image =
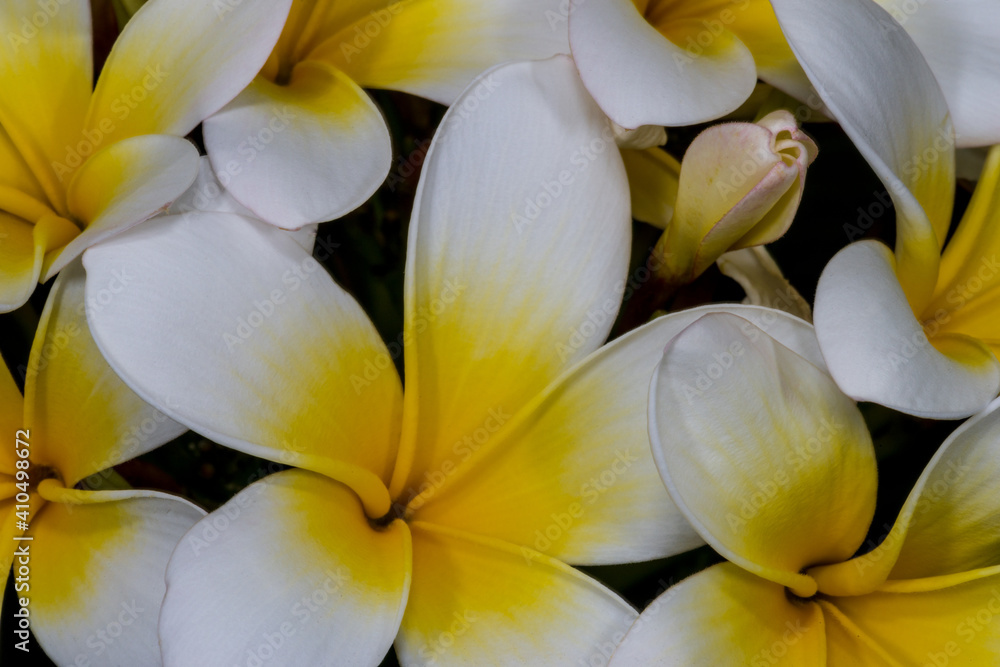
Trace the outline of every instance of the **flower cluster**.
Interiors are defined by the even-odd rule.
[[[1000,48],[1000,5],[982,0],[56,0],[21,0],[0,6],[0,447],[0,661],[66,667],[220,667],[400,665],[935,665],[1000,665],[1000,309]],[[884,186],[816,266],[814,299],[793,287],[812,235],[827,238],[806,207],[829,144]],[[847,190],[856,175],[844,172],[831,191]],[[197,456],[216,451],[220,470]]]

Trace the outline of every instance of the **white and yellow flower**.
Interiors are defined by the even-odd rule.
[[[448,105],[481,72],[504,61],[543,58],[568,51],[565,19],[552,23],[547,16],[559,12],[559,0],[390,0],[295,0],[280,39],[257,79],[227,107],[205,122],[205,143],[214,168],[233,196],[262,219],[288,229],[341,217],[368,199],[388,176],[392,162],[391,137],[384,117],[362,87],[403,91]],[[486,78],[475,96],[466,99],[463,119],[494,92],[495,83]]]
[[[476,95],[475,83],[450,111],[429,152],[411,224],[405,284],[405,331],[387,347],[356,303],[313,260],[280,231],[227,214],[163,218],[87,254],[88,282],[98,286],[110,270],[135,273],[136,286],[90,316],[101,348],[130,385],[184,423],[222,444],[297,467],[252,485],[190,532],[173,556],[160,631],[167,665],[227,664],[271,653],[287,664],[377,664],[393,643],[403,663],[472,664],[487,658],[497,664],[603,664],[636,612],[615,594],[567,565],[641,561],[696,547],[700,540],[669,500],[650,457],[645,415],[648,380],[666,340],[705,311],[666,316],[602,348],[625,289],[630,236],[626,179],[610,124],[583,88],[568,57],[505,66],[488,74],[500,87],[472,116],[457,123],[462,101]],[[756,319],[791,345],[813,339],[809,326],[797,319],[768,309],[733,306],[733,311]],[[392,360],[405,353],[405,394]]]
[[[992,0],[853,0],[842,5],[815,0],[575,0],[571,5],[570,37],[572,52],[587,87],[604,110],[618,124],[631,129],[643,125],[687,125],[714,119],[736,109],[749,97],[758,78],[803,101],[809,111],[827,111],[815,96],[824,92],[818,85],[814,90],[795,57],[812,48],[811,37],[835,31],[852,40],[858,27],[877,31],[881,40],[903,37],[915,45],[939,81],[955,119],[959,146],[979,146],[1000,143],[1000,128],[995,121],[1000,112],[1000,82],[995,75],[1000,59],[996,38],[1000,9]],[[846,50],[825,53],[831,68],[851,59],[857,48],[856,41]]]
[[[877,474],[871,437],[856,405],[838,389],[820,363],[774,340],[750,322],[729,314],[709,314],[689,327],[669,343],[651,386],[649,416],[654,458],[672,498],[704,540],[726,559],[669,589],[642,614],[612,658],[611,665],[766,665],[784,661],[797,666],[995,664],[1000,651],[1000,507],[995,483],[1000,470],[1000,401],[956,430],[928,464],[884,540],[874,550],[859,556],[875,510]],[[710,384],[693,381],[707,367]]]
[[[815,307],[816,331],[831,372],[841,388],[856,400],[873,401],[910,414],[939,418],[964,418],[982,409],[1000,391],[1000,367],[994,347],[999,339],[992,304],[997,268],[990,263],[1000,240],[996,235],[998,158],[994,155],[962,223],[945,247],[953,210],[955,179],[953,119],[935,76],[911,38],[902,30],[885,30],[881,21],[892,21],[880,7],[862,0],[851,0],[835,6],[823,3],[778,3],[778,14],[792,45],[823,100],[884,183],[896,215],[895,253],[876,240],[850,244],[829,262],[818,284]],[[873,201],[869,209],[875,216],[886,211],[883,201]],[[844,225],[859,235],[863,232],[853,225]],[[848,52],[857,54],[849,60],[841,56]],[[816,29],[816,21],[830,28]]]
[[[84,310],[84,271],[79,261],[63,270],[50,292],[26,368],[24,399],[8,369],[0,367],[0,424],[6,441],[0,461],[0,602],[13,561],[17,604],[27,610],[28,624],[47,655],[58,665],[160,665],[157,621],[164,592],[163,579],[169,556],[180,539],[206,513],[184,500],[163,493],[139,490],[91,490],[109,486],[110,468],[171,440],[186,429],[139,399],[105,363],[89,333]],[[23,431],[22,445],[14,446],[15,433]]]
[[[136,14],[119,37],[94,86],[90,3],[86,0],[61,0],[55,3],[9,2],[0,11],[0,33],[4,34],[0,70],[4,99],[0,111],[0,311],[14,310],[27,300],[39,280],[46,281],[88,247],[157,213],[190,186],[197,172],[197,150],[182,137],[235,96],[255,76],[277,39],[291,0],[243,0],[219,14],[216,4],[195,0],[156,0]]]

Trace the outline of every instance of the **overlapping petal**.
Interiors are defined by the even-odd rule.
[[[1000,575],[925,593],[874,593],[861,596],[840,598],[822,605],[830,627],[840,626],[844,629],[828,636],[830,664],[894,665],[992,664],[1000,651]]]
[[[215,174],[208,157],[201,157],[199,164],[198,176],[195,181],[182,196],[175,200],[167,211],[167,215],[184,215],[204,212],[229,213],[251,218],[258,218],[255,214],[235,199]],[[319,224],[310,224],[286,233],[307,253],[312,254],[315,244]],[[232,176],[224,171],[222,179],[231,184]]]
[[[873,590],[888,579],[891,586],[925,589],[936,587],[932,582],[902,581],[939,578],[940,584],[963,579],[973,579],[1000,565],[1000,515],[997,511],[995,482],[999,466],[996,451],[1000,436],[1000,402],[994,401],[987,410],[964,423],[944,442],[916,483],[891,530],[877,548],[848,562],[817,568],[813,573],[827,589],[847,595]]]
[[[409,524],[413,534],[413,581],[396,648],[403,664],[467,665],[481,662],[485,655],[495,665],[562,664],[604,665],[637,614],[626,602],[591,578],[554,559],[497,540],[493,540],[423,522]]]
[[[400,521],[377,531],[367,521],[358,498],[347,487],[307,471],[285,471],[247,487],[222,508],[199,522],[180,542],[167,570],[167,590],[160,622],[165,667],[194,667],[265,662],[294,665],[377,665],[392,644],[406,604],[411,574],[410,530]]]
[[[88,319],[95,339],[110,363],[132,389],[173,418],[220,443],[279,462],[315,470],[360,488],[372,516],[380,516],[390,509],[385,487],[398,438],[401,385],[386,347],[356,302],[334,283],[322,267],[284,232],[248,219],[218,212],[160,218],[89,251],[83,262],[87,268]],[[99,294],[116,274],[130,276],[127,288],[102,302]]]
[[[381,113],[365,92],[345,74],[322,62],[306,61],[295,67],[288,83],[280,86],[260,77],[227,106],[204,123],[206,147],[216,172],[227,175],[227,187],[232,195],[262,219],[283,228],[296,229],[308,223],[335,219],[356,208],[373,194],[388,173],[392,157],[391,139]]]
[[[1000,143],[1000,129],[995,121],[1000,113],[1000,88],[995,73],[1000,66],[1000,49],[997,44],[995,27],[1000,24],[1000,6],[988,0],[953,0],[949,2],[908,2],[904,0],[877,0],[906,31],[918,46],[940,85],[954,120],[958,146],[980,146]]]
[[[75,174],[68,191],[68,206],[75,219],[85,226],[84,230],[64,247],[50,250],[46,256],[44,280],[48,280],[87,248],[147,219],[165,208],[189,187],[196,177],[198,168],[198,154],[193,145],[184,139],[161,135],[146,135],[125,140],[102,149]]]
[[[147,2],[128,22],[104,65],[90,104],[86,124],[88,131],[100,134],[105,142],[146,134],[186,135],[202,121],[225,105],[247,86],[264,64],[280,34],[292,0],[253,0],[206,2],[202,0],[172,0],[168,2]]]
[[[46,248],[37,236],[35,227],[21,219],[0,211],[0,312],[8,312],[17,308],[26,302],[36,287],[40,276]]]
[[[1000,333],[997,326],[996,313],[1000,266],[996,256],[1000,248],[1000,152],[1000,148],[994,148],[988,152],[972,198],[942,256],[940,273],[934,297],[925,310],[925,317],[933,318],[933,326],[945,332],[959,332],[978,338],[989,345],[995,354],[1000,351]]]
[[[780,309],[808,321],[812,320],[811,308],[808,303],[784,276],[777,264],[764,246],[756,246],[728,252],[719,257],[717,264],[722,273],[739,283],[747,295],[744,303]]]
[[[571,3],[570,40],[573,55],[587,88],[607,115],[621,126],[631,129],[644,125],[688,125],[708,121],[735,110],[751,93],[756,82],[756,70],[753,57],[744,44],[727,28],[720,24],[720,32],[698,51],[674,43],[647,21],[630,0],[608,0],[601,2]],[[696,21],[690,21],[688,27],[692,37],[705,27]],[[673,31],[683,33],[685,26],[678,22],[671,25]]]
[[[487,0],[471,3],[464,0],[410,0],[406,2],[378,6],[343,24],[308,56],[330,62],[365,88],[387,88],[421,96],[445,104],[453,104],[463,90],[483,71],[506,61],[542,59],[569,52],[567,37],[568,7],[558,0]]]
[[[649,381],[662,355],[663,345],[706,312],[731,312],[757,322],[777,338],[815,360],[821,358],[810,326],[799,320],[771,310],[741,306],[709,306],[666,315],[605,346],[561,377],[518,415],[502,415],[457,444],[442,467],[424,475],[421,486],[424,490],[415,518],[499,538],[574,564],[600,564],[641,561],[679,553],[700,545],[702,541],[666,493],[649,451],[646,405]],[[460,474],[455,471],[466,461],[472,462]]]
[[[907,413],[931,418],[959,418],[968,416],[983,408],[1000,390],[1000,363],[983,343],[966,336],[941,333],[929,339],[921,323],[917,321],[896,278],[895,261],[890,250],[879,242],[866,241],[851,245],[839,252],[825,268],[818,285],[815,306],[817,335],[833,376],[843,391],[857,400],[876,402]]]
[[[950,223],[954,183],[954,132],[947,104],[933,73],[916,45],[887,12],[869,0],[853,0],[831,3],[820,0],[771,0],[784,33],[817,92],[887,188],[897,211],[896,270],[910,304],[918,311],[930,297],[936,283],[939,255]]]
[[[609,122],[586,93],[569,58],[561,56],[547,61],[505,65],[484,76],[506,92],[485,98],[473,114],[465,114],[463,101],[476,99],[478,87],[473,84],[447,114],[428,154],[410,228],[405,287],[406,417],[392,493],[419,486],[423,472],[435,470],[451,455],[453,446],[482,426],[492,409],[515,413],[568,367],[598,347],[609,332],[624,289],[630,238],[627,180]]]
[[[91,336],[85,314],[85,275],[82,263],[76,262],[62,272],[53,287],[41,317],[27,367],[25,387],[25,421],[33,433],[31,449],[34,463],[48,465],[58,470],[67,485],[72,485],[88,476],[149,451],[180,435],[186,429],[143,401],[126,386],[106,363]],[[127,289],[128,285],[120,280],[113,285],[118,289]]]
[[[39,202],[48,202],[48,196],[36,177],[7,132],[0,126],[0,186],[10,187],[10,191],[28,196]]]
[[[164,575],[171,552],[182,535],[204,515],[203,511],[179,498],[140,491],[142,497],[123,498],[101,502],[102,492],[90,492],[90,504],[48,503],[32,523],[30,549],[30,609],[34,633],[47,655],[58,664],[82,664],[83,659],[93,664],[120,665],[160,665],[157,621],[164,592]]]
[[[806,598],[817,592],[815,581],[799,572],[813,564],[847,560],[862,543],[874,512],[877,475],[871,438],[859,411],[825,372],[741,318],[728,314],[707,314],[670,341],[650,389],[650,435],[654,458],[673,499],[705,540],[730,561],[755,574],[781,584]]]
[[[774,664],[780,660],[794,665],[822,665],[825,651],[824,619],[818,606],[792,602],[781,586],[757,577],[730,563],[722,563],[695,575],[668,589],[644,610],[611,660],[611,667],[631,667],[635,665],[652,665],[686,667],[690,665],[759,665]]]

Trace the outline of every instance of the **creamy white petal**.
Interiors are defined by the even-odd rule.
[[[667,494],[650,453],[647,419],[648,386],[668,341],[706,313],[729,312],[757,321],[774,335],[812,359],[821,360],[811,326],[777,311],[745,306],[708,306],[662,316],[598,350],[550,386],[518,415],[496,412],[479,430],[457,443],[439,469],[425,473],[417,490],[422,492],[416,517],[502,539],[575,564],[605,564],[648,560],[682,552],[704,543]]]
[[[954,131],[947,103],[933,74],[915,43],[885,11],[869,0],[844,0],[833,4],[824,0],[771,0],[783,31],[817,92],[887,188],[897,212],[896,268],[911,304],[918,310],[934,291],[939,256],[951,218],[954,182]]]
[[[98,664],[113,667],[153,666],[161,664],[157,624],[164,592],[164,577],[169,557],[180,538],[205,514],[202,510],[179,498],[153,492],[116,493],[113,500],[101,502],[105,492],[83,492],[89,504],[49,503],[32,523],[30,549],[31,588],[29,594],[32,629],[46,654],[58,665]]]
[[[227,175],[227,186],[233,196],[262,219],[282,228],[297,229],[306,224],[333,220],[355,209],[372,195],[388,174],[392,157],[391,139],[382,114],[365,92],[344,73],[324,63],[309,61],[297,65],[287,85],[279,86],[260,77],[227,106],[204,123],[205,145],[216,173]]]
[[[983,343],[965,336],[940,334],[930,339],[914,315],[896,277],[895,264],[891,251],[879,242],[866,241],[854,244],[840,251],[825,268],[818,284],[814,313],[817,335],[831,373],[842,390],[857,400],[875,402],[906,413],[929,418],[963,418],[980,410],[1000,391],[1000,363]]]
[[[388,512],[389,499],[385,489],[398,439],[401,386],[387,348],[357,303],[332,280],[323,268],[284,232],[256,221],[220,212],[159,218],[86,253],[88,318],[94,338],[110,364],[133,390],[173,418],[215,441],[275,461],[318,471],[367,490],[360,490],[374,515]],[[100,294],[115,275],[127,275],[130,283],[119,293]]]
[[[348,488],[312,472],[288,471],[272,475],[244,489],[228,503],[196,524],[179,543],[167,569],[167,591],[159,623],[165,667],[213,667],[236,664],[325,665],[378,665],[393,642],[406,604],[411,574],[410,530],[399,520],[383,530],[375,530],[366,518],[360,501]]]
[[[877,477],[871,437],[856,405],[836,387],[830,375],[744,320],[731,314],[707,314],[670,341],[651,386],[649,401],[650,437],[655,461],[673,499],[701,536],[727,559],[758,575],[788,587],[804,598],[816,593],[815,582],[800,573],[809,566],[848,559],[863,542],[874,511]]]
[[[690,125],[714,119],[733,111],[750,95],[756,82],[756,70],[753,57],[745,45],[720,23],[721,33],[698,52],[673,43],[647,21],[630,0],[603,0],[599,2],[571,2],[570,41],[573,55],[587,88],[610,118],[623,127],[633,129],[643,125]]]
[[[477,84],[473,84],[446,114],[425,161],[410,229],[405,285],[406,413],[399,465],[390,490],[395,495],[420,483],[420,477],[450,456],[451,446],[480,427],[493,409],[516,412],[564,370],[599,346],[610,331],[625,285],[631,228],[627,179],[609,122],[588,96],[569,57],[560,56],[547,61],[509,64],[485,74],[483,81],[493,81],[497,91],[479,102]],[[478,100],[475,114],[465,111],[466,100]]]

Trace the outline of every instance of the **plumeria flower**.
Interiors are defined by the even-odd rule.
[[[19,444],[2,447],[0,462],[0,594],[5,590],[12,563],[16,610],[24,610],[30,628],[49,657],[58,665],[160,665],[157,621],[165,588],[163,579],[169,556],[181,537],[206,513],[186,501],[164,493],[141,490],[104,490],[114,478],[109,468],[151,450],[181,434],[186,429],[147,404],[124,385],[104,361],[89,332],[84,309],[84,269],[78,260],[62,271],[50,292],[24,372],[25,394],[23,399],[7,367],[0,368],[0,425],[6,438],[18,434]],[[129,277],[122,274],[96,291],[100,303],[126,287]],[[16,626],[24,632],[19,641],[28,640],[24,624]]]
[[[6,100],[0,119],[0,311],[10,311],[25,303],[39,280],[45,282],[88,247],[155,214],[188,188],[197,173],[197,150],[182,138],[231,99],[253,79],[277,39],[291,0],[246,0],[232,5],[192,0],[155,0],[133,17],[115,44],[94,87],[90,3],[85,0],[61,0],[56,3],[11,2],[0,13],[0,29],[6,49],[0,63],[0,81]]]
[[[857,556],[875,511],[877,475],[873,445],[860,411],[817,362],[778,342],[747,321],[730,314],[708,314],[671,340],[650,387],[649,421],[654,458],[672,498],[699,533],[725,560],[669,589],[642,614],[612,658],[611,665],[772,665],[781,662],[802,666],[995,664],[1000,646],[1000,509],[995,482],[1000,470],[1000,401],[956,430],[928,464],[884,540],[872,551]],[[707,369],[708,383],[696,382]]]
[[[618,125],[631,130],[646,126],[684,126],[713,120],[737,109],[751,94],[759,76],[786,89],[804,98],[810,94],[802,85],[798,65],[782,34],[768,0],[736,0],[725,2],[646,0],[574,0],[566,3],[570,13],[569,32],[572,53],[584,83],[602,110]],[[633,193],[633,214],[642,221],[665,227],[673,213],[679,164],[656,148],[624,152]]]
[[[571,4],[570,36],[572,51],[586,85],[605,112],[620,125],[631,129],[643,124],[682,125],[712,120],[736,109],[748,98],[759,78],[804,102],[811,110],[826,111],[806,77],[789,47],[789,40],[799,55],[802,48],[808,49],[809,35],[838,30],[850,37],[862,20],[881,35],[899,33],[917,46],[938,79],[954,115],[960,146],[979,146],[1000,143],[1000,129],[995,120],[1000,112],[1000,83],[995,75],[1000,63],[995,30],[1000,23],[1000,7],[989,0],[854,0],[843,12],[821,0],[732,0],[728,2],[648,0],[574,0]],[[788,24],[785,12],[812,17],[804,23]],[[855,51],[848,49],[829,62],[832,67]],[[863,5],[864,18],[855,10]]]
[[[273,228],[231,215],[162,218],[87,254],[88,284],[99,285],[108,270],[135,273],[135,285],[106,308],[89,312],[100,347],[131,386],[183,423],[227,446],[296,467],[250,486],[187,534],[171,561],[160,629],[166,665],[212,665],[270,659],[286,664],[376,665],[393,643],[403,664],[471,665],[487,656],[494,664],[603,664],[637,614],[615,594],[567,565],[633,562],[685,551],[702,542],[669,500],[649,455],[645,410],[648,381],[665,341],[705,311],[666,316],[603,347],[625,290],[631,231],[625,177],[611,125],[589,97],[567,57],[504,66],[485,75],[501,87],[471,117],[461,118],[461,104],[477,94],[474,82],[448,113],[429,152],[411,222],[406,271],[404,332],[385,345],[358,306],[299,246]],[[808,324],[775,310],[731,306],[790,343],[813,338]],[[392,362],[402,354],[406,392]]]
[[[955,189],[953,128],[948,107],[932,72],[911,39],[901,30],[885,32],[879,25],[886,12],[865,0],[852,0],[835,6],[817,3],[776,3],[782,24],[805,69],[827,105],[888,189],[860,215],[857,224],[870,226],[872,219],[894,207],[896,216],[895,254],[878,241],[865,241],[845,247],[826,267],[816,292],[815,317],[817,333],[832,374],[842,389],[856,400],[874,401],[910,414],[940,418],[962,418],[980,410],[1000,391],[1000,364],[991,346],[998,341],[990,295],[997,272],[993,255],[997,243],[991,235],[996,217],[997,166],[988,168],[958,232],[941,254],[951,221]],[[851,238],[864,233],[856,224],[844,225]],[[839,26],[844,29],[816,29],[816,25]]]
[[[568,51],[566,20],[552,22],[546,15],[558,16],[559,0],[413,0],[393,2],[328,2],[324,0],[294,0],[284,31],[259,76],[239,97],[204,124],[205,143],[214,168],[235,198],[261,218],[288,229],[341,217],[368,199],[388,176],[393,161],[390,134],[380,110],[361,88],[379,88],[406,92],[449,105],[480,72],[507,60],[543,58]],[[467,98],[462,117],[466,117],[494,91],[495,82],[484,78],[476,97]]]
[[[850,45],[844,50],[823,54],[831,71],[847,63],[864,67],[866,60],[848,56],[868,47],[852,40],[859,31],[877,33],[877,41],[905,39],[919,51],[940,83],[958,129],[958,146],[978,146],[1000,143],[1000,80],[994,75],[1000,66],[996,34],[1000,19],[1000,6],[990,0],[920,0],[879,0],[882,10],[870,0],[855,0],[840,11],[837,5],[821,1],[778,0],[771,5],[767,0],[732,0],[728,2],[645,0],[573,0],[569,5],[571,49],[585,83],[603,110],[617,123],[629,129],[644,125],[686,125],[718,118],[738,108],[749,97],[758,78],[803,102],[794,112],[800,121],[811,117],[815,111],[829,116],[822,85],[814,88],[789,45],[786,34],[800,56],[811,48],[811,41],[826,31],[839,31]],[[643,155],[626,155],[632,183],[672,181],[670,166],[656,150],[646,150]],[[662,187],[642,192],[643,203],[635,209],[639,220],[656,223],[674,204]],[[880,92],[871,92],[866,99],[879,99]]]

